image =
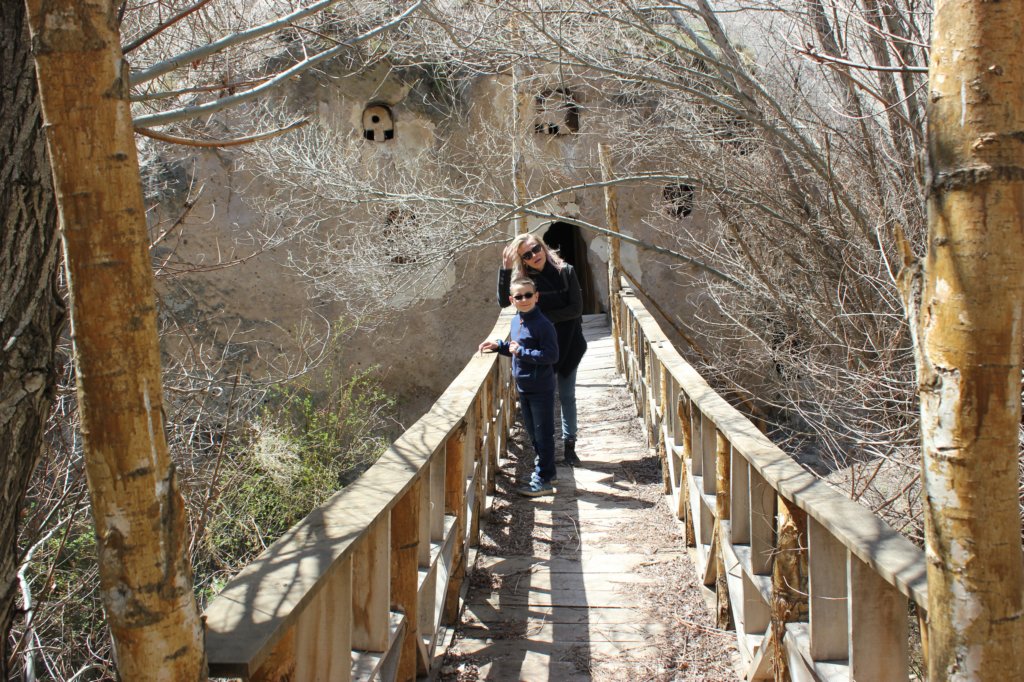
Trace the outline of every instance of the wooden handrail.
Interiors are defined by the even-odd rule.
[[[506,447],[513,400],[508,363],[489,355],[474,356],[426,415],[399,437],[370,469],[287,532],[230,581],[205,612],[207,647],[211,675],[257,680],[368,679],[413,679],[429,666],[443,627],[455,617],[468,550],[477,543],[481,517],[485,515],[498,457]],[[501,314],[488,338],[507,336],[511,313]]]
[[[731,617],[749,680],[779,678],[786,667],[793,679],[841,679],[908,680],[909,598],[922,617],[928,601],[924,552],[868,511],[808,472],[777,447],[744,416],[717,394],[677,351],[625,281],[615,303],[618,360],[653,443],[659,448],[678,519],[683,519],[705,585],[716,588],[721,625]]]

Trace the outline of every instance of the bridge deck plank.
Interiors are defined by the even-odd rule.
[[[579,425],[578,451],[584,464],[574,469],[562,466],[559,459],[557,492],[554,497],[521,498],[511,490],[528,471],[533,455],[520,433],[510,448],[513,458],[501,465],[495,507],[481,543],[455,641],[440,679],[527,680],[531,682],[636,679],[736,679],[731,664],[732,635],[712,636],[720,645],[720,659],[693,644],[691,677],[680,671],[679,650],[665,646],[667,634],[689,641],[691,636],[679,630],[691,624],[693,640],[715,629],[690,567],[683,590],[689,594],[689,605],[683,612],[666,613],[650,595],[680,588],[661,584],[663,579],[649,571],[676,571],[689,564],[680,529],[673,522],[658,479],[660,468],[648,446],[622,378],[615,371],[613,341],[602,316],[584,318],[589,348],[576,378]],[[662,537],[639,541],[630,528],[655,529]],[[715,660],[704,666],[697,659]]]

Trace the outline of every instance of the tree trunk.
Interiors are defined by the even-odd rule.
[[[56,207],[42,130],[34,67],[31,58],[24,2],[0,3],[0,112],[0,210],[3,222],[0,235],[0,385],[0,491],[0,679],[8,679],[8,634],[14,618],[19,556],[16,541],[20,512],[29,480],[40,455],[45,422],[51,406],[55,381],[55,348],[63,320],[63,307],[54,284],[59,245],[55,228]]]
[[[198,680],[206,677],[202,626],[196,606],[188,557],[183,503],[169,456],[163,425],[160,356],[156,326],[155,299],[137,157],[128,98],[127,67],[121,57],[116,4],[106,0],[28,0],[28,10],[69,276],[72,327],[86,468],[96,529],[101,591],[122,680]]]
[[[734,625],[731,608],[724,545],[732,541],[726,535],[723,523],[731,519],[730,477],[731,469],[731,447],[729,442],[721,432],[716,429],[716,516],[713,531],[718,541],[716,555],[708,560],[714,560],[717,565],[717,572],[715,588],[716,596],[716,627],[723,630],[733,629]]]
[[[1024,68],[1024,0],[994,2],[941,0],[936,6],[931,57],[929,126],[928,249],[920,298],[912,298],[920,388],[929,594],[929,676],[937,680],[1024,680],[1024,578],[1017,483],[1018,435],[1021,413],[1021,352],[1024,311]]]
[[[791,679],[788,663],[783,643],[786,623],[809,620],[809,580],[807,542],[807,517],[805,512],[779,495],[778,504],[777,552],[772,565],[772,601],[770,606],[772,630],[773,679],[779,682]]]

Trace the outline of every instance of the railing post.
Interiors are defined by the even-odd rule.
[[[742,455],[732,448],[730,454],[729,489],[730,501],[730,520],[731,540],[735,545],[751,545],[750,504],[750,469],[749,465]]]
[[[847,550],[830,532],[814,519],[808,519],[809,579],[810,609],[809,613],[810,635],[810,653],[812,660],[844,660],[848,657],[847,608]]]
[[[645,336],[642,343],[644,353],[642,369],[643,375],[641,383],[642,411],[648,447],[657,447],[657,419],[655,402],[657,393],[657,373],[655,369],[655,362],[650,341]]]
[[[865,563],[855,556],[848,554],[849,624],[850,639],[849,658],[851,679],[884,682],[896,682],[908,679],[908,611],[906,598]]]
[[[703,485],[702,492],[708,495],[715,495],[717,489],[716,466],[715,460],[717,451],[717,442],[716,438],[717,428],[712,419],[699,410],[701,425],[702,481]]]
[[[352,637],[353,649],[371,652],[386,652],[389,643],[390,598],[390,516],[384,515],[370,525],[355,551],[353,565],[353,584],[360,587],[352,593],[353,628]]]
[[[454,624],[458,616],[459,600],[466,569],[466,476],[464,462],[464,450],[466,446],[468,425],[464,422],[446,443],[445,462],[445,484],[444,507],[446,513],[455,517],[453,532],[455,536],[451,568],[444,605],[443,620],[445,624]]]
[[[489,400],[489,412],[495,416],[494,426],[497,439],[494,443],[494,447],[488,447],[486,456],[487,464],[487,476],[484,488],[484,495],[494,495],[496,487],[495,482],[495,477],[498,473],[498,464],[508,447],[509,426],[511,418],[511,412],[505,409],[509,396],[502,381],[501,367],[499,366],[495,374],[494,389],[488,394]]]
[[[691,548],[696,545],[696,541],[693,516],[690,510],[689,495],[689,473],[688,466],[692,466],[692,428],[691,417],[692,403],[683,391],[679,390],[677,402],[677,415],[680,432],[680,439],[683,451],[681,456],[678,504],[676,511],[676,516],[684,521],[686,545]]]
[[[483,404],[482,397],[478,397],[470,411],[474,414],[475,427],[471,436],[473,440],[472,459],[466,463],[473,478],[473,497],[468,521],[469,527],[470,545],[474,547],[478,546],[481,519],[481,515],[484,508],[485,501],[481,499],[485,494],[485,488],[483,484],[485,473],[486,450],[489,446],[489,435],[490,421]],[[494,377],[488,377],[488,382],[494,381]]]
[[[751,467],[748,472],[750,483],[750,537],[752,573],[763,576],[772,574],[773,557],[776,550],[776,493],[755,468]]]
[[[419,634],[418,591],[419,567],[420,500],[422,493],[423,478],[416,478],[412,485],[391,510],[391,582],[391,609],[405,613],[406,626],[401,641],[396,644],[400,647],[397,680],[415,680],[418,671],[426,673],[426,660],[420,660],[419,649],[423,644]]]
[[[772,595],[771,614],[775,681],[790,680],[784,644],[787,623],[807,620],[808,615],[807,514],[783,497],[778,495],[778,526],[777,549],[772,570]]]
[[[351,603],[352,561],[348,558],[332,570],[324,588],[320,591],[311,605],[302,612],[297,621],[287,632],[268,655],[264,664],[248,678],[249,682],[300,682],[323,679],[350,682],[352,675],[352,645],[351,612],[345,605]]]
[[[617,370],[621,373],[623,369],[620,354],[620,342],[618,333],[621,323],[617,304],[620,298],[621,283],[620,272],[620,240],[611,233],[608,237],[609,254],[608,259],[608,307],[611,314],[612,335],[614,344]],[[602,178],[607,183],[604,188],[604,194],[606,214],[606,224],[610,232],[616,235],[619,231],[617,197],[615,186],[609,182],[614,174],[610,152],[606,144],[602,143],[599,146],[599,156],[602,168]]]
[[[717,609],[716,626],[721,629],[731,629],[733,625],[725,560],[725,545],[732,541],[725,529],[729,525],[730,513],[730,473],[731,465],[730,456],[731,445],[722,432],[716,429],[716,512],[715,531],[717,543],[717,552],[713,560],[717,563],[716,578],[716,603]]]

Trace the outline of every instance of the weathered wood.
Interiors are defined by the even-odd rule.
[[[775,656],[772,662],[776,681],[789,680],[788,663],[784,641],[787,623],[806,620],[808,616],[807,527],[807,516],[803,511],[783,498],[778,497],[778,528],[777,551],[772,566],[772,593],[771,614],[773,639],[771,643]]]
[[[665,341],[656,345],[662,360],[681,388],[694,403],[694,413],[706,415],[728,438],[734,449],[740,452],[758,474],[774,489],[812,516],[887,581],[921,606],[927,605],[926,569],[922,552],[864,507],[838,493],[803,469],[769,440],[747,419],[710,388],[706,382],[675,350],[648,311],[632,296],[622,299],[628,316],[634,317],[643,334],[652,341]],[[694,418],[694,471],[698,474],[698,431]]]
[[[391,602],[390,514],[376,520],[366,531],[357,545],[353,558],[353,584],[360,587],[352,592],[352,645],[354,649],[376,652],[383,652],[387,650],[389,635],[390,606]]]
[[[620,345],[621,322],[618,301],[621,289],[620,241],[610,233],[608,239],[609,254],[607,267],[609,302],[616,367],[620,374],[623,372],[622,355]],[[605,143],[599,143],[599,156],[602,169],[602,178],[606,183],[603,190],[605,205],[606,225],[611,233],[619,233],[617,191],[614,183],[609,182],[614,176],[611,154]]]
[[[430,539],[434,542],[442,542],[444,537],[446,506],[446,491],[447,439],[444,448],[433,456],[431,467],[429,502],[430,506]]]
[[[813,660],[844,660],[848,659],[847,582],[847,549],[813,518],[808,523],[810,621],[810,653]]]
[[[457,618],[461,590],[466,568],[465,539],[466,516],[465,497],[466,483],[465,464],[466,435],[470,426],[464,423],[462,427],[446,441],[445,462],[445,488],[444,507],[445,513],[456,517],[453,532],[456,537],[453,553],[451,572],[445,596],[442,623],[453,624]]]
[[[771,575],[776,537],[776,506],[777,494],[756,470],[750,467],[748,473],[750,481],[750,524],[751,570],[755,575]]]
[[[664,660],[656,645],[655,635],[668,633],[665,627],[686,627],[678,619],[711,625],[705,614],[669,614],[663,626],[639,609],[641,582],[656,591],[657,575],[687,558],[686,550],[654,552],[621,544],[621,527],[638,522],[637,515],[649,513],[649,506],[614,466],[615,462],[640,460],[648,454],[645,445],[619,427],[594,436],[591,405],[606,398],[593,396],[608,380],[609,362],[601,364],[601,375],[588,373],[578,394],[581,418],[589,427],[580,433],[585,446],[602,441],[602,456],[573,470],[559,469],[560,482],[557,496],[530,500],[514,497],[505,502],[533,520],[533,553],[502,557],[493,542],[483,546],[477,556],[477,569],[486,580],[473,581],[458,639],[451,652],[456,660],[472,660],[480,679],[541,682],[545,680],[626,679],[652,674]],[[624,406],[602,411],[613,421],[621,421]],[[505,536],[514,530],[505,526],[488,529],[495,536]],[[594,362],[598,347],[593,343],[583,363]],[[517,535],[525,524],[514,524]],[[649,574],[644,567],[658,563]]]
[[[266,659],[266,663],[250,674],[242,673],[250,682],[283,682],[292,680],[295,675],[296,655],[296,635],[295,628],[292,628],[278,641]]]
[[[389,619],[389,639],[388,650],[382,653],[359,651],[352,651],[352,678],[358,680],[395,680],[397,671],[400,647],[395,644],[404,634],[406,630],[406,621],[404,614],[392,612]]]
[[[728,575],[725,565],[726,546],[732,544],[727,529],[732,525],[727,523],[730,519],[730,477],[731,455],[729,443],[721,432],[716,430],[716,511],[715,533],[718,546],[714,559],[717,563],[717,572],[715,585],[716,597],[716,626],[722,629],[732,629],[733,623],[729,596]]]
[[[749,466],[740,454],[730,449],[729,455],[731,459],[729,473],[730,515],[731,543],[749,545],[751,541],[751,493],[749,475]]]
[[[351,595],[352,641],[362,668],[382,665],[391,659],[385,654],[390,637],[396,636],[394,617],[390,613],[389,524],[391,508],[417,484],[421,492],[415,496],[422,541],[414,547],[414,564],[434,561],[437,544],[429,541],[442,528],[444,511],[463,519],[457,542],[461,555],[453,563],[459,574],[446,598],[454,614],[465,563],[464,540],[470,531],[466,522],[465,489],[467,471],[475,470],[473,440],[462,435],[463,447],[448,448],[445,441],[468,423],[479,424],[480,394],[485,382],[504,382],[492,390],[508,394],[508,368],[495,356],[473,357],[429,412],[393,443],[372,468],[292,529],[234,578],[207,610],[207,645],[213,674],[248,675],[262,666],[279,646],[285,651],[298,623],[312,619],[303,612],[317,608],[317,593],[327,588],[326,575],[351,557],[355,583],[360,588]],[[507,336],[510,315],[501,315],[490,336]],[[442,496],[439,488],[451,478],[455,479]],[[418,570],[412,571],[414,584],[418,581]],[[456,474],[448,476],[450,466]]]
[[[268,657],[266,665],[249,678],[251,682],[311,682],[315,680],[351,680],[352,661],[349,653],[352,649],[351,612],[337,605],[350,603],[352,583],[352,562],[348,558],[333,569],[323,589],[317,593],[312,604],[301,613],[296,624]]]
[[[703,493],[710,495],[715,495],[717,482],[716,473],[717,434],[717,427],[711,417],[699,411],[701,426],[701,445]]]
[[[713,536],[713,513],[705,502],[705,496],[703,492],[702,477],[696,475],[692,469],[687,474],[687,494],[689,501],[689,512],[693,522],[696,540],[695,544],[699,552],[704,550],[700,548],[711,544]]]
[[[676,484],[676,468],[669,463],[667,480],[683,518],[694,518],[697,555],[705,581],[726,579],[729,596],[742,595],[743,628],[752,639],[740,647],[749,658],[756,648],[762,672],[767,657],[772,657],[780,680],[787,676],[787,661],[798,661],[803,675],[848,675],[846,636],[847,621],[845,599],[845,564],[830,560],[828,551],[819,549],[815,626],[788,628],[806,638],[786,649],[787,624],[809,619],[809,582],[807,521],[813,519],[819,547],[837,548],[842,561],[846,550],[864,562],[876,579],[921,604],[927,599],[922,553],[869,511],[832,490],[772,444],[756,426],[722,399],[671,347],[654,320],[635,297],[624,295],[621,300],[623,315],[622,334],[628,348],[627,379],[641,410],[645,400],[656,406],[655,396],[678,389],[681,400],[690,401],[688,453],[682,433],[676,446],[685,465],[678,468],[678,475],[687,479]],[[772,573],[771,625],[765,638],[748,630],[747,621],[767,626],[764,596],[769,590],[763,576]],[[722,458],[712,459],[719,450],[719,434],[731,445],[730,479],[721,476]],[[658,432],[668,442],[672,426],[670,416],[661,411],[662,419],[669,419]],[[731,490],[728,521],[718,493]],[[729,583],[731,561],[743,569],[742,581],[737,577]],[[840,577],[829,582],[825,576],[833,576],[838,565]],[[731,543],[749,541],[749,549]],[[821,662],[824,655],[838,660]],[[781,505],[777,522],[775,504]],[[722,536],[723,529],[729,529],[730,537]]]
[[[702,435],[702,420],[700,411],[691,399],[687,401],[687,406],[690,422],[690,453],[692,473],[696,476],[704,476],[704,456],[703,451],[704,439]]]
[[[414,680],[417,674],[418,646],[419,640],[419,566],[420,502],[422,491],[422,479],[417,479],[408,491],[391,510],[390,557],[391,609],[405,614],[406,630],[404,637],[397,643],[400,649],[398,680]]]
[[[418,520],[417,537],[418,541],[417,554],[418,566],[425,567],[430,566],[432,545],[434,540],[432,504],[431,497],[435,483],[437,465],[443,462],[443,456],[436,454],[424,470],[417,498],[418,508],[417,516]],[[438,518],[438,526],[442,523],[442,518]],[[438,505],[439,512],[443,505]],[[443,471],[440,472],[443,482]],[[438,529],[438,536],[442,529]]]
[[[664,491],[666,495],[672,493],[673,483],[672,468],[668,459],[674,455],[670,451],[672,441],[666,436],[666,432],[672,429],[673,415],[675,409],[670,397],[671,390],[669,376],[665,367],[655,357],[654,361],[658,369],[658,399],[656,419],[656,431],[657,449],[662,465]]]
[[[680,390],[678,403],[679,421],[682,434],[683,453],[681,459],[679,490],[679,508],[676,516],[684,519],[686,542],[687,546],[692,547],[696,545],[696,536],[693,516],[690,512],[689,493],[691,487],[688,473],[693,463],[693,449],[691,403]]]
[[[492,446],[488,451],[488,461],[486,489],[488,496],[492,496],[496,489],[495,479],[498,466],[507,445],[507,437],[509,425],[502,408],[503,398],[501,387],[498,383],[498,376],[496,373],[490,382],[494,385],[489,408],[492,419],[494,434]],[[489,513],[489,506],[485,512]]]
[[[485,498],[488,452],[491,447],[491,419],[488,413],[488,405],[482,396],[477,403],[474,412],[474,419],[476,423],[475,444],[474,450],[475,458],[471,468],[473,492],[471,501],[472,506],[469,518],[470,534],[472,546],[477,546],[480,533],[481,518],[486,504]]]
[[[675,405],[674,401],[675,393],[675,389],[670,375],[663,363],[660,362],[660,356],[656,356],[658,371],[659,396],[658,400],[659,416],[663,428],[665,428],[671,437],[675,438]]]
[[[908,640],[908,606],[906,598],[857,558],[849,557],[847,578],[850,602],[849,617],[850,654],[849,659],[851,679],[884,682],[899,682],[909,679]]]

